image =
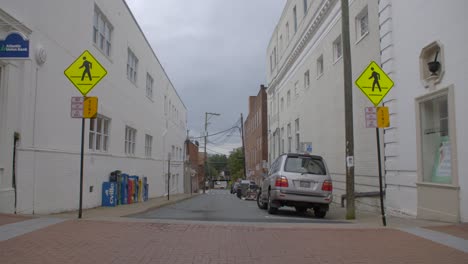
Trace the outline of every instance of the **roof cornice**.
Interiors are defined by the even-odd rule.
[[[314,18],[310,21],[300,40],[301,41],[297,41],[294,48],[283,65],[279,70],[277,75],[273,78],[269,85],[267,90],[270,95],[275,91],[276,87],[291,68],[294,63],[295,63],[299,56],[315,34],[320,26],[321,26],[337,0],[324,0],[319,10],[314,14]]]

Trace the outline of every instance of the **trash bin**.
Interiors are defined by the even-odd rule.
[[[117,204],[117,183],[115,182],[103,182],[102,189],[102,206],[111,207],[115,207]]]
[[[128,175],[126,174],[121,174],[120,180],[121,178],[120,185],[120,198],[121,204],[127,204],[128,202]]]
[[[134,176],[129,176],[129,179],[131,179],[133,183],[132,201],[134,203],[139,202],[138,196],[139,188],[139,176],[133,175]]]

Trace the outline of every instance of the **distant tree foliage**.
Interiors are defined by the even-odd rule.
[[[234,151],[231,154],[228,158],[227,162],[227,166],[231,174],[231,182],[234,182],[238,180],[236,179],[242,179],[244,176],[244,170],[243,155],[242,150],[243,149],[239,148]]]

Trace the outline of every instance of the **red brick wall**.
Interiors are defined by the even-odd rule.
[[[249,171],[253,172],[251,179],[259,183],[262,181],[262,174],[264,171],[262,168],[262,162],[263,160],[267,161],[268,152],[267,145],[267,101],[266,88],[262,85],[257,96],[249,96],[249,112],[244,124],[245,145],[246,157],[246,169],[249,176]]]

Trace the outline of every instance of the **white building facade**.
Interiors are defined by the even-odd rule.
[[[468,111],[465,101],[468,97],[466,86],[468,79],[465,63],[468,59],[466,48],[468,37],[466,33],[468,2],[461,0],[456,1],[418,0],[413,1],[395,0],[380,0],[379,6],[382,66],[395,82],[395,86],[386,97],[384,104],[389,107],[391,114],[391,127],[385,130],[385,163],[387,187],[386,205],[388,209],[423,218],[454,222],[468,222],[468,138],[468,120],[465,115]],[[432,73],[429,69],[428,62],[434,66]]]
[[[304,152],[303,146],[306,142],[311,148],[310,153],[323,156],[332,175],[335,199],[337,203],[346,190],[345,121],[343,69],[341,31],[341,1],[333,0],[312,1],[302,0],[288,0],[268,46],[267,53],[268,113],[269,162],[273,162],[281,153],[296,152]],[[372,60],[380,63],[380,56],[378,5],[377,1],[355,0],[349,2],[350,12],[350,29],[353,75],[354,81]],[[374,192],[378,190],[377,146],[375,129],[366,128],[364,110],[373,104],[354,86],[353,93],[355,172],[356,192]],[[378,210],[378,196],[369,198],[361,198],[356,201],[357,206],[364,207],[374,210]]]
[[[86,120],[85,131],[84,183],[83,188],[83,208],[100,207],[102,183],[109,180],[109,175],[112,171],[119,170],[130,175],[147,176],[150,197],[166,195],[168,183],[172,193],[183,192],[183,175],[184,141],[186,137],[187,110],[127,5],[124,1],[85,0],[81,1],[0,1],[0,39],[4,39],[12,32],[18,32],[29,40],[29,59],[0,58],[0,213],[40,214],[73,210],[78,209],[80,169],[81,120],[70,118],[70,97],[81,95],[64,75],[64,70],[85,50],[89,50],[107,71],[107,76],[87,95],[99,97],[98,118]],[[171,181],[167,181],[168,159],[171,155]]]

